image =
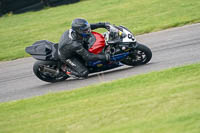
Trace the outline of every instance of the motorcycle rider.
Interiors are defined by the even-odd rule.
[[[65,70],[67,74],[76,76],[77,77],[87,77],[89,72],[86,66],[85,67],[85,62],[96,60],[109,61],[110,59],[110,55],[105,53],[97,54],[90,53],[88,50],[89,41],[88,41],[91,37],[91,30],[93,30],[99,28],[104,28],[108,30],[109,30],[109,24],[107,23],[102,23],[90,24],[84,19],[81,18],[77,18],[73,20],[71,25],[71,29],[65,31],[61,38],[59,42],[58,48],[58,52],[60,60],[65,64],[66,64],[66,70]]]

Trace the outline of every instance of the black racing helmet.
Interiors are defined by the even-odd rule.
[[[76,31],[80,36],[85,37],[89,36],[91,33],[91,28],[89,23],[85,19],[77,18],[78,19],[74,19],[72,22],[72,30]]]

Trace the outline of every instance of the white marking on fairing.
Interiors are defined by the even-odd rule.
[[[123,38],[123,42],[130,42],[135,42],[135,38],[133,34],[127,30],[123,28],[123,32],[126,33],[127,36],[125,38]],[[129,35],[133,36],[132,37],[131,40],[128,36]],[[134,41],[132,39],[133,37],[134,39]]]

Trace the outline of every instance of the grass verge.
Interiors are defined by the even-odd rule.
[[[196,64],[177,68],[136,76],[120,80],[70,91],[42,96],[29,99],[5,103],[0,103],[0,132],[5,133],[66,133],[70,132],[77,133],[131,133],[199,133],[200,129],[200,71],[200,64]]]
[[[109,22],[118,25],[122,25],[126,26],[130,29],[136,34],[140,34],[159,30],[182,25],[190,23],[200,22],[200,0],[171,0],[167,1],[159,0],[139,0],[141,1],[131,0],[87,0],[74,4],[50,8],[36,12],[30,12],[23,14],[17,15],[5,16],[0,18],[0,61],[5,60],[10,60],[18,58],[30,56],[24,52],[25,46],[28,46],[38,40],[50,40],[48,41],[58,42],[61,35],[65,30],[69,28],[72,20],[77,17],[82,17],[87,19],[91,23],[102,22]]]

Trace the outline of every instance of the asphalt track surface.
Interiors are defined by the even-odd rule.
[[[200,62],[200,23],[188,25],[182,27],[174,28],[142,35],[136,36],[137,41],[141,43],[145,44],[151,48],[153,53],[153,57],[151,61],[147,64],[142,66],[135,67],[131,67],[125,66],[115,69],[101,73],[90,75],[88,79],[80,80],[72,79],[57,83],[47,83],[40,80],[33,74],[32,69],[33,64],[35,60],[32,58],[28,58],[20,59],[13,61],[4,62],[0,62],[0,102],[10,101],[43,95],[49,93],[67,90],[70,90],[94,84],[97,84],[114,80],[128,77],[139,74],[171,68],[173,67],[196,63]]]

